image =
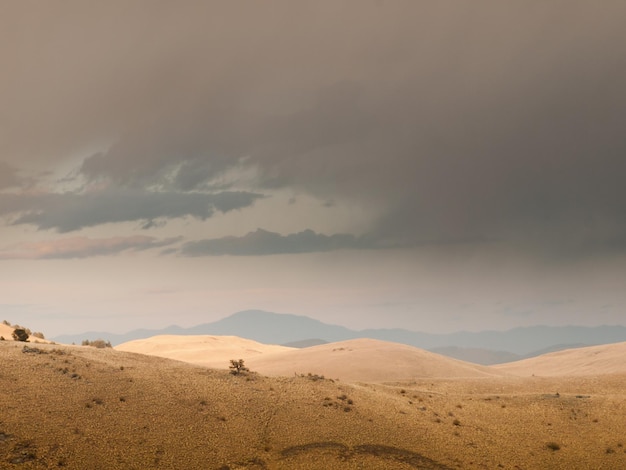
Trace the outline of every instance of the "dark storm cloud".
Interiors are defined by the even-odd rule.
[[[151,227],[159,220],[179,218],[187,216],[202,220],[209,218],[217,211],[225,212],[250,206],[262,195],[243,192],[223,192],[214,194],[194,193],[155,192],[133,189],[122,189],[116,188],[83,193],[15,194],[0,194],[0,214],[18,214],[11,224],[32,224],[42,230],[55,229],[59,232],[68,232],[107,223],[142,221],[145,228]]]
[[[203,240],[185,243],[182,247],[181,254],[185,256],[195,257],[200,256],[221,256],[225,255],[238,256],[262,256],[266,255],[323,252],[343,249],[370,248],[361,240],[349,234],[339,234],[329,235],[319,234],[311,230],[306,230],[284,236],[280,234],[267,231],[258,228],[255,232],[251,232],[241,238],[232,236],[220,238]]]
[[[0,260],[25,259],[75,259],[118,254],[129,251],[141,251],[168,246],[182,239],[178,237],[160,240],[147,236],[131,236],[127,237],[96,238],[78,237],[29,243],[23,243],[8,247],[0,250]]]
[[[497,240],[574,253],[593,248],[622,251],[626,222],[624,214],[626,153],[623,125],[626,120],[626,33],[622,24],[626,9],[623,2],[392,2],[340,2],[241,4],[237,2],[133,3],[120,14],[120,3],[87,4],[66,2],[40,7],[34,16],[26,8],[17,16],[3,15],[2,43],[7,73],[0,80],[4,102],[0,117],[3,124],[2,154],[46,160],[98,144],[102,150],[80,163],[80,175],[91,181],[104,180],[136,191],[137,203],[110,210],[110,194],[88,203],[95,212],[59,211],[25,214],[17,220],[66,231],[106,221],[140,220],[187,215],[206,219],[217,202],[202,203],[200,195],[182,195],[186,191],[211,188],[239,190],[284,188],[306,192],[324,201],[348,202],[372,209],[371,237],[389,246],[465,240]],[[145,186],[181,193],[165,204],[163,211],[143,197]]]

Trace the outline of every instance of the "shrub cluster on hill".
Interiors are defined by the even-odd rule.
[[[21,326],[18,324],[12,324],[6,319],[1,322],[5,325],[12,327],[14,330],[12,334],[14,341],[27,341],[30,336],[41,339],[45,339],[44,333],[40,332],[33,332],[28,328]]]
[[[106,341],[102,339],[97,339],[92,341],[88,340],[83,340],[81,344],[83,346],[89,346],[97,348],[112,348],[110,341]]]

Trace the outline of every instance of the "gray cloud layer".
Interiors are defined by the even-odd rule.
[[[337,2],[250,4],[189,1],[183,5],[149,2],[118,3],[48,2],[33,13],[20,2],[6,8],[2,16],[0,50],[6,72],[0,80],[3,99],[1,155],[47,161],[101,142],[101,148],[80,164],[80,175],[91,181],[105,180],[115,187],[125,188],[125,196],[103,193],[79,203],[73,196],[57,195],[42,213],[31,209],[15,221],[66,231],[110,221],[151,220],[160,217],[209,217],[219,200],[188,191],[215,188],[260,191],[281,188],[303,191],[324,200],[346,201],[376,210],[370,236],[389,245],[417,244],[427,241],[494,239],[577,253],[589,249],[622,250],[626,227],[624,212],[626,153],[623,125],[626,120],[626,32],[623,27],[626,3],[553,1],[530,5],[526,2]],[[223,209],[249,206],[258,195],[237,193],[222,200]],[[146,196],[143,188],[154,186],[169,193]]]
[[[0,214],[19,214],[12,224],[32,224],[41,229],[55,229],[60,232],[68,232],[107,223],[142,221],[145,228],[152,226],[158,220],[178,218],[188,216],[203,220],[212,216],[215,211],[225,212],[250,206],[262,195],[246,192],[223,192],[214,194],[190,193],[155,192],[136,189],[122,189],[116,188],[84,193],[20,194],[0,194]]]
[[[241,237],[232,236],[184,243],[181,249],[182,255],[194,257],[201,256],[220,256],[224,255],[241,256],[259,256],[281,254],[291,254],[332,251],[342,249],[369,248],[364,242],[351,235],[345,234],[324,235],[308,230],[283,236],[279,234],[260,229]]]

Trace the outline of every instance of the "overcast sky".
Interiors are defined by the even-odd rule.
[[[98,329],[121,332],[139,327],[192,326],[250,308],[305,315],[354,328],[397,327],[434,332],[509,328],[535,324],[568,325],[626,324],[626,5],[623,1],[317,1],[313,2],[121,1],[8,1],[0,2],[0,316],[52,335]]]

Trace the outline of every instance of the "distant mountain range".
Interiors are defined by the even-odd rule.
[[[358,338],[369,338],[406,344],[478,364],[492,364],[512,361],[562,349],[626,341],[626,326],[603,326],[593,327],[571,326],[556,327],[546,326],[520,327],[505,331],[460,332],[448,334],[433,334],[400,329],[369,329],[357,331],[340,326],[327,324],[309,317],[290,314],[280,314],[256,310],[249,310],[236,313],[218,321],[185,328],[174,326],[156,330],[140,329],[121,334],[91,331],[76,335],[61,335],[50,339],[67,344],[79,344],[84,340],[104,339],[115,345],[128,341],[166,334],[179,335],[232,335],[250,339],[263,343],[288,345],[299,347]]]

